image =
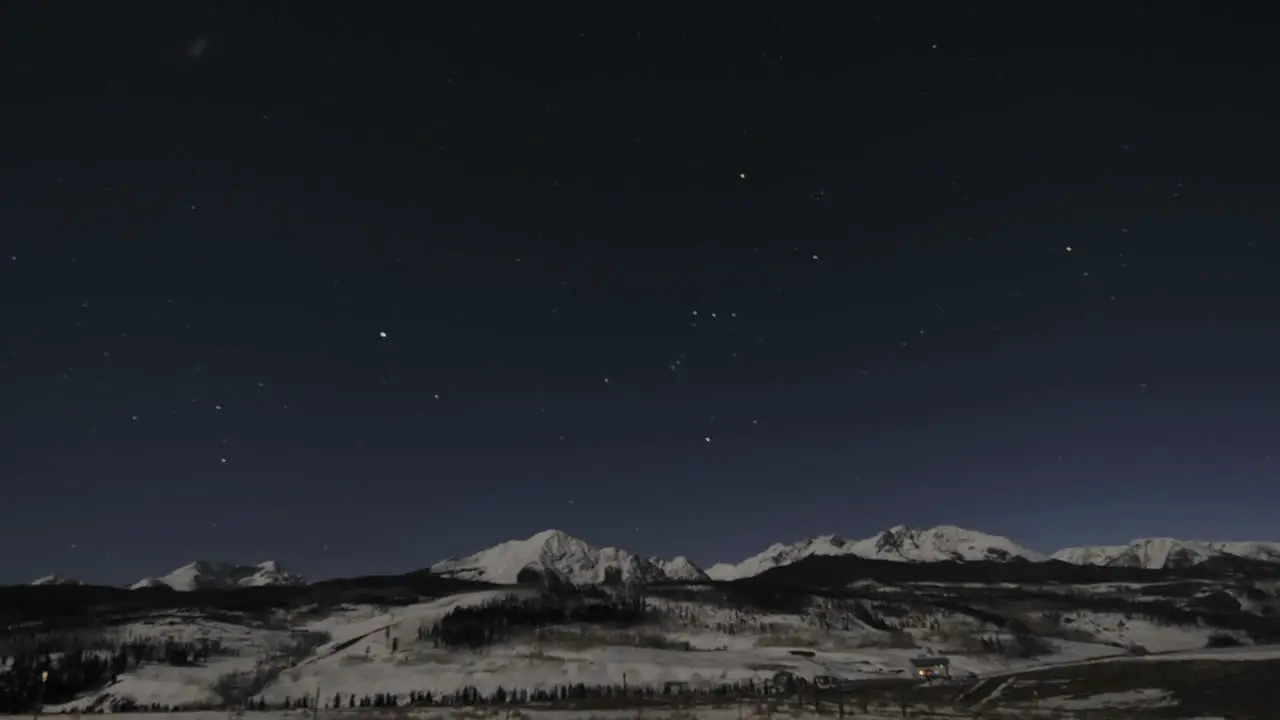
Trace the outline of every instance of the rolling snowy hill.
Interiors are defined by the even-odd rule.
[[[253,565],[238,565],[222,562],[197,561],[178,568],[163,576],[145,578],[131,585],[131,589],[166,587],[179,591],[223,589],[285,585],[303,585],[307,582],[301,577],[286,571],[273,561],[266,561]]]
[[[273,593],[136,593],[154,602],[143,613],[135,601],[115,609],[90,595],[79,627],[60,614],[42,642],[54,651],[55,695],[45,698],[46,713],[120,711],[149,707],[153,712],[226,710],[253,698],[255,710],[297,710],[302,699],[327,710],[416,705],[439,709],[480,701],[544,707],[606,697],[619,708],[677,692],[685,704],[745,697],[751,704],[762,699],[779,672],[814,681],[819,675],[870,689],[907,676],[910,659],[923,653],[947,655],[956,677],[985,676],[998,683],[1004,675],[1044,667],[1073,667],[1107,660],[1162,657],[1226,646],[1242,661],[1280,657],[1280,649],[1257,645],[1280,638],[1280,624],[1261,611],[1223,611],[1226,595],[1249,593],[1277,603],[1280,585],[1229,578],[1205,581],[1132,583],[880,582],[862,583],[856,597],[815,596],[801,589],[757,594],[750,583],[651,586],[637,606],[636,595],[590,588],[493,587],[432,597],[334,597],[318,592],[315,602],[283,602]],[[11,686],[26,662],[0,663],[0,689]],[[546,550],[580,549],[580,541],[542,533]],[[100,676],[79,672],[95,658],[111,658],[117,670]],[[878,561],[925,572],[963,564]],[[31,653],[20,641],[32,626],[23,624],[10,639],[10,653]],[[234,603],[235,596],[260,599],[263,605]],[[46,597],[27,588],[14,596]]]
[[[545,530],[526,539],[508,541],[466,557],[446,559],[432,566],[430,571],[445,576],[503,584],[511,584],[520,581],[522,571],[531,570],[552,575],[570,584],[599,584],[610,580],[649,582],[663,580],[705,579],[705,573],[688,559],[680,557],[670,561],[642,558],[628,551],[617,548],[595,548],[584,541],[557,530]]]

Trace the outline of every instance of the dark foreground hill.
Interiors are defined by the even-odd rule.
[[[388,604],[408,603],[468,591],[494,587],[487,583],[442,577],[426,571],[417,571],[401,575],[369,576],[322,581],[303,586],[273,586],[181,592],[165,587],[153,587],[133,590],[115,587],[86,585],[0,586],[0,628],[39,623],[48,626],[78,626],[155,612],[194,609],[233,612],[251,615],[310,605],[320,606],[362,602]]]

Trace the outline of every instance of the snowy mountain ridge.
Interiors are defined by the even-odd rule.
[[[54,574],[49,574],[35,579],[28,584],[33,586],[50,585],[83,585],[84,583],[80,581],[64,577]]]
[[[1053,553],[1053,559],[1075,564],[1142,568],[1153,569],[1190,567],[1217,557],[1232,556],[1249,560],[1280,563],[1280,542],[1242,541],[1216,541],[1182,540],[1171,538],[1143,538],[1133,540],[1127,545],[1066,548]]]
[[[776,543],[763,552],[737,563],[720,563],[708,569],[707,574],[715,580],[730,580],[754,576],[772,568],[793,563],[810,556],[831,555],[847,555],[869,559],[916,563],[956,561],[1008,561],[1018,559],[1033,562],[1048,560],[1046,556],[1019,545],[1006,538],[948,525],[925,529],[898,525],[869,538],[852,541],[833,535],[824,535],[789,544]]]
[[[305,585],[306,581],[302,577],[286,571],[277,562],[268,560],[254,565],[237,565],[232,563],[205,561],[201,560],[190,563],[161,576],[144,578],[130,585],[130,589],[165,587],[184,592],[197,590],[224,589],[287,585]]]
[[[628,551],[612,547],[596,548],[559,530],[545,530],[525,539],[507,541],[465,557],[446,559],[431,566],[431,571],[439,575],[504,584],[512,584],[529,577],[528,571],[535,571],[572,584],[597,584],[612,580],[627,582],[706,579],[705,573],[687,558],[679,557],[669,561],[643,558]]]
[[[509,585],[543,576],[578,585],[612,582],[646,582],[716,580],[726,581],[756,576],[772,568],[792,564],[813,556],[846,556],[903,563],[970,562],[1041,562],[1052,560],[1073,564],[1151,569],[1186,568],[1217,558],[1232,557],[1251,561],[1280,563],[1280,542],[1179,540],[1172,538],[1138,538],[1126,545],[1105,545],[1064,548],[1047,557],[1007,538],[949,525],[921,528],[899,525],[860,540],[848,540],[836,535],[819,535],[791,543],[775,543],[759,553],[738,562],[716,564],[704,569],[684,555],[669,559],[641,556],[619,547],[597,547],[559,530],[546,530],[525,539],[510,540],[467,556],[444,559],[429,568],[438,575]],[[144,578],[128,586],[132,589],[166,587],[179,591],[307,584],[302,577],[284,570],[274,560],[247,566],[224,562],[195,561],[161,576]],[[34,585],[79,585],[83,582],[48,574],[27,584]]]

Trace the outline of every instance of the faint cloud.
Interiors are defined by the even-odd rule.
[[[189,42],[187,48],[187,53],[190,58],[200,58],[207,50],[209,46],[209,41],[204,37],[197,37]]]

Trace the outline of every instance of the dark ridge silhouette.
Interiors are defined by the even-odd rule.
[[[401,575],[373,576],[328,580],[304,586],[273,586],[179,592],[165,586],[136,589],[88,585],[0,586],[0,628],[38,624],[49,626],[71,626],[119,621],[156,612],[189,609],[217,610],[250,614],[265,613],[281,608],[367,602],[403,604],[474,590],[490,589],[496,586],[488,583],[442,577],[426,571],[416,571]]]

